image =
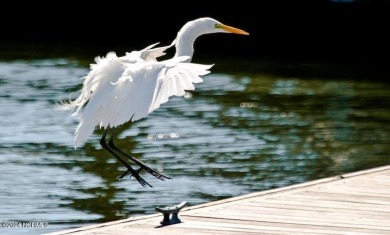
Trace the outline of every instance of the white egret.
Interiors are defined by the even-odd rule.
[[[145,117],[166,102],[172,96],[183,96],[186,90],[195,90],[194,83],[199,83],[203,81],[200,76],[208,74],[212,65],[203,65],[191,63],[194,49],[193,45],[196,38],[204,34],[217,33],[231,33],[249,35],[245,31],[225,25],[211,18],[200,18],[187,23],[180,29],[174,42],[168,46],[155,48],[156,43],[140,51],[133,51],[119,58],[114,52],[109,52],[106,57],[95,57],[96,64],[91,64],[91,70],[84,78],[83,86],[79,97],[65,106],[76,111],[71,115],[80,114],[80,121],[75,133],[74,146],[76,148],[84,143],[93,132],[97,125],[105,129],[100,142],[101,146],[109,152],[128,169],[120,178],[124,177],[128,172],[143,186],[153,187],[138,174],[143,169],[160,180],[171,179],[148,166],[139,160],[127,154],[115,146],[113,140],[116,127],[129,121],[133,122]],[[173,58],[163,61],[157,61],[157,57],[165,55],[165,50],[174,45],[177,51]],[[125,159],[126,158],[138,165],[140,169],[134,170]],[[111,136],[106,143],[107,130],[111,130]]]

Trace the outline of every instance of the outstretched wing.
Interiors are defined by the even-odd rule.
[[[80,96],[75,100],[69,104],[64,107],[70,109],[77,109],[72,115],[76,115],[81,109],[89,100],[92,94],[101,87],[105,87],[109,83],[114,83],[121,77],[123,73],[129,65],[129,64],[144,63],[148,61],[156,61],[157,57],[165,55],[165,50],[174,45],[175,41],[168,46],[154,48],[158,43],[153,44],[147,47],[140,51],[132,51],[131,53],[127,53],[126,56],[118,57],[114,52],[110,52],[104,57],[96,57],[95,60],[96,64],[91,64],[90,67],[91,69],[87,76],[83,77],[84,81]]]
[[[192,63],[179,63],[173,67],[167,68],[163,68],[159,74],[156,85],[155,90],[154,97],[150,105],[150,112],[160,107],[161,104],[166,103],[171,96],[183,96],[186,90],[195,90],[194,84],[203,82],[203,79],[199,76],[203,76],[211,72],[208,70],[214,65],[204,65]]]
[[[195,90],[193,83],[199,83],[203,81],[200,77],[209,73],[211,66],[189,63],[181,63],[189,58],[187,57],[181,57],[161,62],[156,61],[132,64],[126,64],[122,74],[117,81],[108,83],[99,86],[92,95],[81,116],[80,123],[76,131],[74,145],[76,147],[82,144],[92,133],[96,125],[106,128],[108,125],[115,127],[129,121],[136,121],[146,116],[168,100],[172,95],[179,96],[183,96],[186,90]]]

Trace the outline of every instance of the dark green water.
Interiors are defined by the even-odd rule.
[[[174,179],[165,182],[159,181],[147,174],[141,175],[155,188],[143,188],[133,179],[116,180],[124,169],[99,146],[100,131],[96,131],[86,145],[76,150],[72,146],[74,129],[77,125],[77,119],[62,111],[58,111],[56,103],[81,87],[81,79],[88,71],[88,67],[78,59],[59,59],[14,60],[0,61],[0,221],[43,221],[49,223],[45,229],[0,228],[0,234],[38,234],[91,224],[153,213],[156,206],[169,205],[185,201],[192,205],[240,195],[251,192],[279,187],[364,169],[390,164],[390,126],[390,84],[355,72],[359,80],[333,75],[338,73],[327,67],[315,73],[325,76],[312,76],[272,75],[260,71],[268,66],[252,63],[247,72],[229,73],[229,65],[212,61],[218,65],[215,72],[205,77],[205,82],[198,85],[195,92],[187,93],[185,97],[175,97],[145,119],[118,129],[118,146]]]

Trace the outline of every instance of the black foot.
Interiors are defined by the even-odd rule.
[[[155,170],[145,165],[145,164],[138,160],[135,161],[137,162],[140,167],[139,171],[141,171],[143,169],[158,179],[159,179],[163,181],[166,179],[171,179],[170,177],[166,176]]]
[[[128,170],[127,171],[122,174],[122,175],[118,177],[118,179],[122,179],[123,178],[129,173],[132,173],[130,172],[132,171]],[[142,168],[140,168],[137,170],[133,172],[135,173],[130,175],[130,178],[134,176],[135,175],[133,174],[139,175],[140,171],[141,173]]]
[[[141,168],[136,171],[132,170],[129,169],[120,176],[119,175],[118,179],[123,179],[128,173],[132,173],[131,174],[130,178],[133,177],[144,187],[148,186],[152,188],[154,187],[151,185],[140,176],[139,173],[142,169],[143,168]]]
[[[133,177],[144,187],[148,186],[153,187],[143,179],[139,174],[143,169],[155,177],[161,180],[170,179],[172,179],[147,166],[142,162],[135,158],[129,155],[128,155],[123,151],[115,146],[113,140],[115,133],[114,128],[112,128],[112,133],[110,138],[108,142],[105,141],[105,140],[109,126],[108,126],[104,132],[100,141],[101,146],[109,152],[123,165],[127,168],[127,171],[122,174],[122,175],[117,178],[120,179],[124,178],[127,174],[131,173],[131,177]],[[140,168],[138,170],[134,170],[122,157],[125,157],[137,164]]]
[[[163,181],[166,179],[171,179],[170,177],[166,176],[155,170],[147,166],[146,164],[139,160],[127,154],[123,151],[117,147],[115,145],[113,141],[113,137],[112,135],[108,143],[108,146],[112,149],[116,151],[117,151],[130,160],[137,164],[140,168],[138,171],[139,172],[143,169],[158,179],[162,180]]]
[[[116,178],[119,180],[120,180],[124,178],[129,172],[130,174],[130,171],[128,170],[122,174],[122,175]]]

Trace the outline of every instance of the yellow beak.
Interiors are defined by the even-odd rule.
[[[245,35],[249,35],[249,33],[243,30],[236,28],[226,25],[222,24],[216,24],[216,27],[219,28],[220,28],[228,32],[232,33]]]

